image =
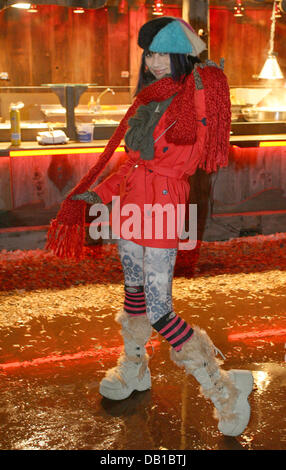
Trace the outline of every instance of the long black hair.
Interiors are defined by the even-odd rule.
[[[194,68],[195,63],[200,63],[201,61],[198,57],[194,57],[189,55],[182,54],[178,54],[170,53],[171,75],[174,81],[178,81],[182,79],[186,76],[190,74]],[[146,55],[151,52],[148,50],[144,50],[142,54],[141,63],[139,71],[139,76],[135,92],[135,96],[146,86],[155,80],[156,80],[153,74],[146,67],[145,59]]]

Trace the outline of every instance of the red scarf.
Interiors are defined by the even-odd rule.
[[[97,162],[81,180],[62,203],[56,219],[52,220],[48,231],[46,248],[52,250],[54,254],[62,258],[67,257],[78,259],[82,258],[85,235],[85,215],[86,201],[71,201],[71,196],[85,192],[96,181],[124,137],[127,129],[129,118],[134,115],[138,106],[154,101],[158,102],[163,101],[176,94],[167,110],[167,121],[168,125],[176,120],[176,124],[171,127],[166,133],[166,141],[178,144],[193,144],[196,139],[196,129],[197,125],[194,101],[195,85],[193,72],[183,81],[176,82],[171,78],[164,78],[146,87],[140,92],[122,120],[100,156]],[[205,146],[205,151],[199,166],[208,172],[216,171],[219,167],[227,165],[228,159],[231,116],[229,90],[226,77],[221,69],[211,66],[207,66],[202,69],[198,68],[203,83],[205,94],[208,134]]]

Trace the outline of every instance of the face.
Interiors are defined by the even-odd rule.
[[[166,53],[159,53],[148,51],[146,54],[145,59],[145,63],[147,66],[150,72],[154,75],[156,79],[159,79],[166,75],[171,73],[171,68],[170,55]]]

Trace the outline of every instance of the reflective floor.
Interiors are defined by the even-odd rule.
[[[110,279],[109,272],[101,273],[100,282],[84,282],[63,287],[25,289],[19,280],[19,288],[1,291],[0,359],[0,449],[5,450],[109,450],[160,449],[269,450],[286,449],[285,419],[286,355],[286,271],[269,260],[269,268],[258,271],[255,267],[242,272],[221,267],[220,272],[204,269],[199,259],[195,276],[183,276],[184,266],[179,258],[173,286],[173,300],[176,313],[192,324],[197,324],[206,330],[216,345],[225,354],[224,368],[247,368],[253,371],[255,388],[249,399],[252,409],[251,421],[243,434],[235,438],[223,436],[217,429],[211,404],[200,395],[197,382],[171,362],[167,342],[154,334],[148,346],[152,376],[152,389],[146,392],[135,392],[126,400],[115,402],[102,398],[98,392],[99,383],[107,369],[115,365],[122,346],[119,327],[114,321],[114,314],[121,307],[123,298],[122,275],[120,271]],[[23,258],[1,255],[2,265],[8,256],[10,266],[20,266]],[[106,262],[116,255],[112,250],[105,254]],[[34,266],[30,258],[25,266]]]

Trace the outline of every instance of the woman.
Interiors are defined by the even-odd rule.
[[[135,390],[143,391],[152,387],[145,345],[149,339],[153,328],[171,344],[171,358],[189,374],[193,375],[199,382],[203,395],[214,403],[219,431],[226,435],[235,436],[242,433],[249,421],[250,409],[248,398],[253,386],[253,378],[250,371],[237,370],[223,371],[216,357],[217,350],[206,332],[195,326],[190,326],[174,312],[172,302],[172,280],[182,225],[181,218],[177,219],[179,208],[185,207],[188,201],[189,188],[188,178],[199,167],[209,172],[227,164],[230,124],[230,105],[228,84],[222,70],[213,63],[201,64],[198,56],[206,46],[188,24],[179,18],[163,17],[148,22],[140,29],[138,43],[143,50],[141,67],[135,101],[107,146],[99,162],[69,195],[57,219],[52,223],[48,245],[59,255],[79,254],[66,245],[82,230],[85,203],[109,203],[113,196],[119,196],[119,205],[113,207],[118,219],[119,234],[118,247],[124,273],[125,285],[124,310],[117,315],[116,320],[121,324],[124,348],[116,367],[108,371],[100,386],[100,394],[115,401],[127,398]],[[128,157],[119,170],[90,191],[86,189],[96,180],[103,166],[110,157],[124,135]],[[175,223],[175,235],[168,225],[167,213],[163,213],[158,237],[154,223],[159,214],[152,210],[155,204],[171,208]],[[136,205],[138,210],[132,233],[125,230],[129,204]],[[150,230],[146,232],[146,223]]]

